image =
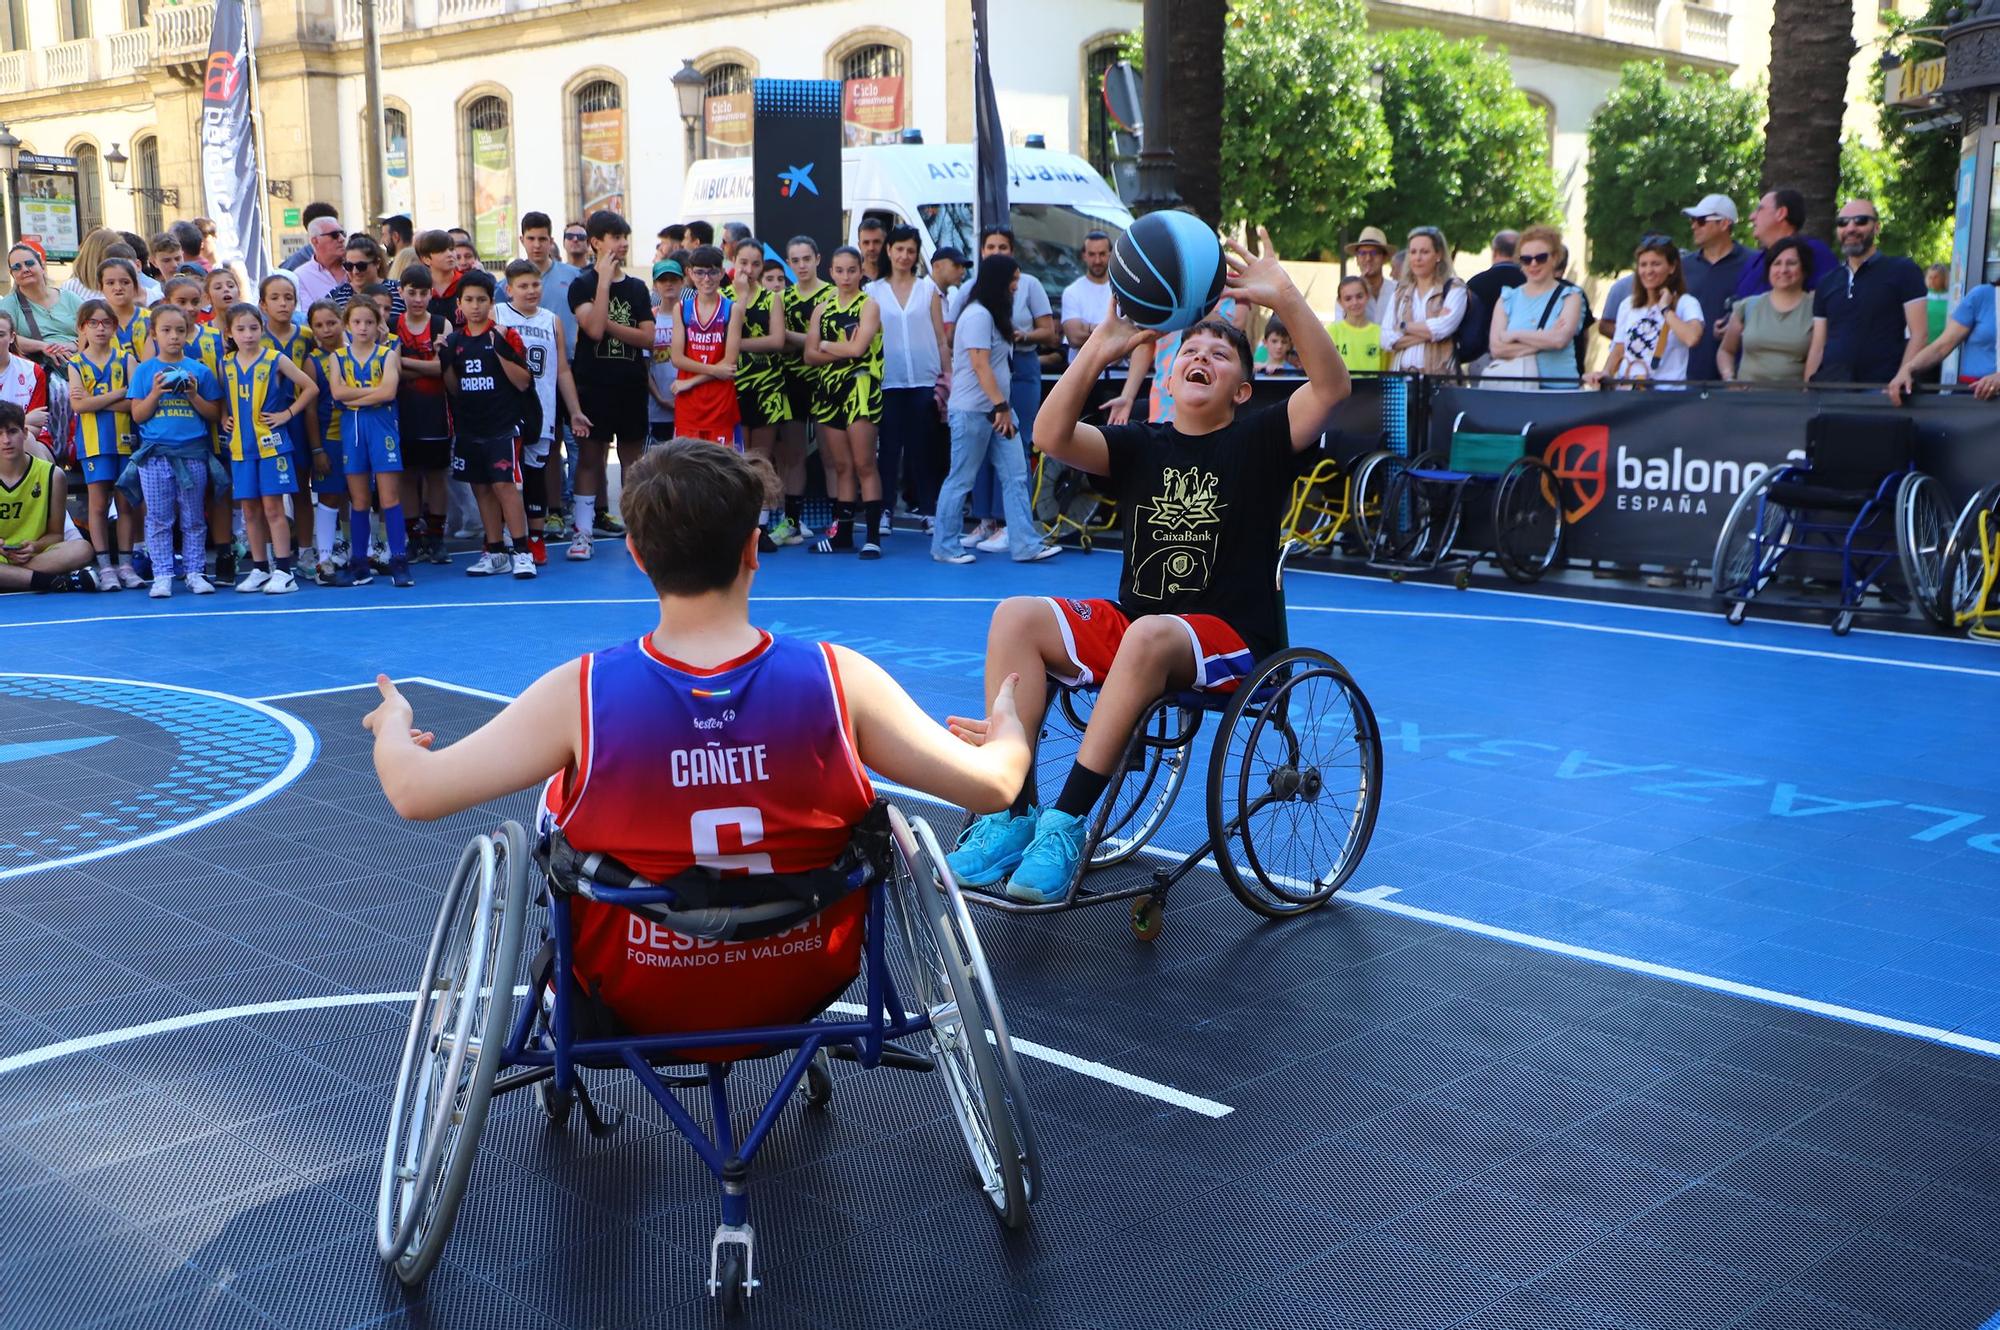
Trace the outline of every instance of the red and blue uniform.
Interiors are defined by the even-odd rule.
[[[675,433],[681,437],[696,438],[740,448],[737,432],[741,415],[734,381],[716,378],[678,394],[674,406]],[[733,305],[729,297],[720,297],[710,318],[704,322],[698,316],[698,297],[692,291],[683,295],[680,316],[685,333],[685,355],[702,364],[718,364],[725,356]]]
[[[549,782],[544,811],[579,850],[607,853],[650,880],[663,881],[697,864],[728,873],[797,873],[825,867],[838,857],[875,798],[858,756],[832,647],[764,635],[754,651],[707,671],[662,656],[650,638],[583,657],[580,682],[581,753],[578,765]],[[751,942],[719,942],[690,938],[615,906],[576,897],[571,903],[575,978],[635,1033],[674,1033],[788,1023],[807,1018],[836,997],[858,972],[867,892],[855,892],[783,934]]]

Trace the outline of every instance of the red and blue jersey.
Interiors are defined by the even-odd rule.
[[[577,766],[551,781],[546,806],[569,841],[581,850],[608,853],[648,879],[661,882],[697,864],[728,874],[799,873],[823,867],[839,857],[875,796],[858,756],[832,647],[764,635],[755,649],[714,669],[701,670],[662,655],[650,638],[583,657],[580,674],[581,748]],[[800,1019],[836,996],[856,972],[866,893],[856,892],[785,934],[753,942],[723,943],[688,938],[620,908],[580,898],[571,901],[576,978],[638,1032],[754,1026]]]

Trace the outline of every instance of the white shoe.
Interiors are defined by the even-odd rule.
[[[145,585],[132,566],[128,563],[121,563],[115,567],[114,571],[118,583],[126,589],[137,589]]]
[[[121,584],[114,570],[100,568],[95,571],[95,587],[100,592],[114,592],[122,589]]]
[[[349,543],[346,539],[335,540],[331,550],[329,563],[336,569],[347,567],[350,560],[350,548]]]
[[[507,558],[504,554],[492,553],[483,553],[475,558],[467,569],[467,576],[482,577],[507,571],[508,565]]]
[[[1007,529],[1004,525],[996,528],[990,536],[976,543],[971,547],[982,552],[996,553],[1005,551],[1009,548],[1010,540]]]
[[[453,538],[462,540],[483,538],[484,530],[463,526],[452,533]]]
[[[379,571],[386,571],[389,563],[388,550],[386,543],[386,537],[373,537],[370,542],[368,554],[370,563]]]
[[[292,572],[280,569],[272,573],[263,588],[263,594],[276,595],[292,593],[298,589],[296,578]]]
[[[968,548],[975,548],[982,542],[990,538],[996,528],[994,523],[989,520],[981,520],[972,531],[961,538],[961,544]]]
[[[566,553],[566,558],[571,561],[589,561],[593,556],[593,547],[591,541],[587,535],[581,535],[570,544]]]
[[[512,573],[514,578],[522,580],[532,579],[538,575],[532,555],[525,552],[517,552],[512,557]]]
[[[1044,544],[1036,549],[1033,553],[1023,559],[1015,560],[1019,562],[1039,562],[1056,556],[1062,553],[1062,547],[1054,544]]]
[[[932,558],[938,562],[953,565],[965,565],[977,562],[976,555],[962,551],[956,554],[945,554],[933,553]]]
[[[190,593],[197,595],[204,595],[215,594],[216,588],[213,583],[204,573],[197,572],[188,574],[185,579]]]
[[[234,590],[239,593],[253,593],[262,591],[272,579],[272,574],[265,570],[253,569],[235,585]]]
[[[149,593],[149,598],[162,599],[169,598],[172,593],[171,578],[166,576],[158,576],[153,580]]]

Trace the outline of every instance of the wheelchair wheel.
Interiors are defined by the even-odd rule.
[[[466,848],[448,886],[430,945],[405,1042],[384,1152],[377,1215],[377,1251],[405,1285],[422,1281],[440,1257],[465,1191],[507,1038],[523,924],[528,902],[529,847],[526,832],[510,821],[491,836],[480,836]]]
[[[1938,609],[1940,620],[1947,628],[1961,628],[1985,607],[1981,602],[1991,587],[1986,544],[1982,539],[1982,514],[1988,533],[2000,519],[2000,483],[1975,494],[1960,512],[1948,539],[1940,580]]]
[[[1086,868],[1097,869],[1125,862],[1145,846],[1165,821],[1186,778],[1192,746],[1192,727],[1198,726],[1201,718],[1163,701],[1148,711],[1141,723],[1142,743],[1130,752],[1123,772],[1097,806],[1103,821]],[[1095,694],[1062,688],[1052,697],[1043,721],[1035,759],[1038,792],[1043,799],[1054,797],[1074,764]]]
[[[1787,541],[1792,520],[1789,510],[1775,504],[1761,505],[1767,491],[1785,468],[1764,473],[1741,491],[1725,520],[1712,561],[1712,594],[1743,601],[1754,597],[1770,579],[1777,565],[1770,552],[1771,544]],[[1761,551],[1753,537],[1757,534],[1760,506],[1766,520]]]
[[[891,886],[898,938],[906,964],[901,980],[902,998],[930,1018],[929,1051],[946,1091],[981,1188],[1004,1226],[1018,1229],[1028,1222],[1028,1207],[1043,1190],[1024,1080],[1009,1038],[988,967],[961,894],[945,865],[943,852],[926,822],[909,823],[892,805],[891,822],[897,862]]]
[[[1564,536],[1561,482],[1550,468],[1538,458],[1522,457],[1509,464],[1495,490],[1493,521],[1496,559],[1505,575],[1522,584],[1537,582],[1558,560]]]
[[[1353,873],[1365,852],[1379,808],[1382,754],[1379,729],[1365,696],[1337,660],[1317,650],[1293,647],[1264,660],[1237,689],[1225,714],[1208,770],[1207,813],[1217,869],[1233,892],[1251,910],[1274,919],[1302,913],[1325,903]]]
[[[1353,467],[1348,493],[1348,529],[1341,534],[1351,552],[1365,558],[1370,555],[1373,545],[1373,531],[1383,510],[1384,489],[1389,472],[1387,465],[1395,456],[1383,449],[1363,456]]]
[[[1441,468],[1445,461],[1439,453],[1427,452],[1406,462],[1392,458],[1384,465],[1380,517],[1371,529],[1373,558],[1379,562],[1408,565],[1423,564],[1435,565],[1450,549],[1459,525],[1461,510],[1438,493],[1438,486],[1415,477],[1412,471]]]
[[[1949,625],[1950,619],[1943,605],[1944,557],[1953,522],[1944,488],[1934,477],[1911,471],[1900,484],[1896,500],[1897,551],[1905,585],[1924,617],[1936,624]]]

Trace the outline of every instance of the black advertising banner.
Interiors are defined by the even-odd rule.
[[[988,225],[1010,225],[1007,165],[1004,134],[1000,122],[990,60],[990,31],[986,0],[973,0],[975,135],[975,227],[981,230]]]
[[[780,246],[794,235],[814,237],[824,257],[845,240],[842,230],[842,83],[837,80],[757,79],[753,88],[753,140],[754,212],[757,234]]]
[[[250,63],[249,34],[243,0],[218,0],[214,12],[211,45],[204,70],[200,138],[200,157],[208,215],[216,222],[215,255],[220,264],[242,263],[253,287],[268,271],[260,211],[263,188],[257,164],[250,113]]]
[[[1896,408],[1878,393],[1771,391],[1516,392],[1440,386],[1431,395],[1428,447],[1446,451],[1455,420],[1463,413],[1464,430],[1513,433],[1529,426],[1530,446],[1564,479],[1570,527],[1563,552],[1568,559],[1707,566],[1731,506],[1744,487],[1768,470],[1805,459],[1807,423],[1815,413],[1910,412],[1919,424],[1918,466],[1942,483],[1956,506],[1982,485],[2000,479],[2000,407],[1975,400],[1969,393],[1917,396],[1909,408]]]

